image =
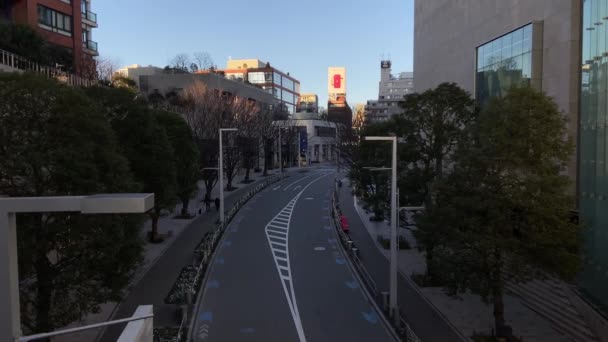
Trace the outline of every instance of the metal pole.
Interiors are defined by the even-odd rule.
[[[222,129],[220,129],[219,132],[219,165],[218,172],[220,191],[220,221],[223,225],[224,221],[224,193],[223,170],[223,157],[222,134]]]
[[[391,197],[391,243],[390,274],[390,307],[393,318],[397,325],[399,322],[397,303],[397,260],[398,256],[397,243],[397,190],[396,192],[397,184],[397,138],[393,137],[392,142],[393,146],[392,155],[392,174]]]
[[[16,214],[11,212],[0,212],[0,243],[2,243],[0,250],[0,305],[3,309],[0,312],[0,339],[4,341],[17,341],[21,337],[20,316],[19,287],[18,271],[17,250]]]
[[[283,173],[282,156],[282,145],[281,132],[281,128],[279,128],[279,157],[280,171],[281,175]]]
[[[298,154],[297,152],[298,160],[298,168],[301,168],[301,130],[298,126]]]

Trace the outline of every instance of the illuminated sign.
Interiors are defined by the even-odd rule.
[[[343,67],[329,67],[328,70],[328,94],[346,94],[346,69]]]

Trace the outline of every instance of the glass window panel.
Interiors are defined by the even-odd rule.
[[[477,48],[477,69],[479,70],[481,68],[485,67],[484,51],[484,47],[483,45]]]
[[[281,75],[275,72],[274,75],[274,76],[273,80],[276,85],[281,85]]]
[[[523,52],[530,52],[532,49],[532,26],[531,24],[526,26],[523,29]]]
[[[492,46],[489,44],[485,44],[484,47],[484,66],[488,66],[491,65],[492,50]]]
[[[509,58],[513,56],[512,53],[512,37],[510,34],[501,38],[502,46],[502,52],[501,54],[503,59]]]
[[[522,71],[524,79],[525,78],[531,78],[531,59],[532,57],[531,52],[529,52],[523,55],[523,66]]]
[[[498,39],[493,42],[494,64],[495,63],[496,63],[503,59],[502,52],[502,39]]]

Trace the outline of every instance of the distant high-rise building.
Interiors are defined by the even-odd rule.
[[[389,60],[383,60],[381,63],[381,78],[379,84],[379,92],[378,99],[368,101],[366,108],[366,118],[367,122],[378,122],[385,121],[394,115],[401,113],[401,109],[399,106],[399,102],[403,101],[405,96],[414,92],[414,80],[412,72],[403,72],[398,75],[391,74],[392,62]]]
[[[346,69],[343,67],[328,67],[328,93],[329,97],[328,104],[328,120],[331,121],[341,123],[347,127],[352,127],[352,111],[347,102],[346,93]]]
[[[289,74],[274,68],[269,63],[265,63],[257,59],[241,59],[239,60],[228,60],[226,70],[221,70],[228,79],[237,80],[250,83],[262,88],[275,97],[281,106],[283,106],[291,114],[295,113],[298,99],[300,95],[300,82]]]
[[[318,100],[318,96],[313,93],[302,93],[299,98],[296,111],[297,112],[318,113],[319,109]]]
[[[97,27],[97,15],[91,11],[91,0],[57,0],[53,1],[45,0],[22,0],[20,1],[7,1],[4,15],[11,21],[20,24],[26,24],[37,29],[47,42],[63,48],[72,55],[74,70],[77,74],[92,74],[95,70],[93,57],[98,55],[98,44],[92,40],[92,30]]]

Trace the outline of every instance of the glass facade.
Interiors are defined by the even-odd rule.
[[[608,30],[608,0],[584,0],[583,13],[582,71],[580,124],[579,189],[579,213],[584,225],[584,249],[585,255],[583,271],[580,278],[581,284],[587,293],[604,307],[608,309],[608,148],[608,50],[607,46]]]
[[[529,24],[494,40],[482,45],[477,48],[476,82],[476,98],[480,106],[485,106],[491,98],[504,96],[511,86],[529,86],[531,81],[532,49],[532,33],[533,25]]]
[[[270,72],[249,72],[248,75],[248,80],[250,83],[259,84],[272,83],[272,73]]]

